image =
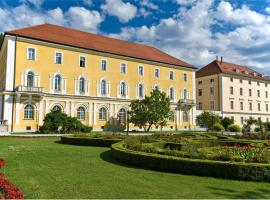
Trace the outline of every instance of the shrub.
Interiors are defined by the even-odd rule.
[[[43,125],[39,128],[39,131],[42,133],[66,133],[79,132],[88,133],[92,131],[92,127],[86,126],[84,125],[76,118],[68,116],[60,111],[52,111],[46,115],[44,121]]]
[[[109,147],[113,144],[121,141],[121,139],[105,139],[99,138],[81,137],[63,136],[61,138],[61,143],[66,144],[76,145],[87,146],[92,146],[105,147]]]
[[[229,117],[223,117],[225,118],[221,118],[220,122],[226,131],[227,131],[229,125],[234,124],[234,119]]]
[[[241,130],[240,126],[233,124],[228,126],[228,131],[233,132],[240,132]]]
[[[215,125],[214,123],[213,130],[216,131],[220,132],[225,130],[222,124],[218,123],[216,123]]]

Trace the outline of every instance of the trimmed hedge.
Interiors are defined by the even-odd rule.
[[[146,168],[157,170],[173,172],[194,175],[215,177],[241,180],[262,181],[270,181],[270,164],[243,163],[219,161],[205,160],[184,158],[155,154],[128,150],[123,147],[123,142],[119,143],[113,144],[111,148],[113,157],[118,160],[125,163],[136,166]]]
[[[121,141],[121,139],[106,139],[98,138],[82,137],[66,136],[62,136],[60,142],[61,140],[61,143],[74,145],[89,146],[106,147],[111,147],[112,144],[116,143]]]

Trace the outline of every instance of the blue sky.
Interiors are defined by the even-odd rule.
[[[254,68],[266,74],[270,75],[270,0],[2,0],[0,3],[0,31],[4,31],[46,22],[74,28],[90,32],[131,41],[140,42],[157,47],[166,52],[200,68],[215,59],[216,55],[223,56],[224,60],[246,65]]]

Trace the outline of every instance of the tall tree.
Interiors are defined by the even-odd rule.
[[[234,119],[229,117],[224,117],[222,118],[221,118],[220,122],[223,126],[226,131],[228,127],[228,126],[232,124],[234,124]]]
[[[151,96],[145,96],[145,98],[141,100],[133,100],[130,105],[131,111],[129,112],[130,116],[130,122],[137,126],[141,128],[142,128],[142,126],[147,133],[151,129],[152,125],[160,126],[162,127],[166,125],[169,117],[170,107],[170,103],[169,99],[165,93],[158,90],[153,90],[150,95]]]
[[[212,112],[203,111],[200,115],[197,116],[197,120],[196,118],[198,124],[205,127],[206,128],[208,129],[206,130],[213,130],[214,123],[215,124],[220,122],[220,117],[216,114]]]

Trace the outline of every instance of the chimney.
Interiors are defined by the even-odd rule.
[[[223,57],[221,55],[221,62],[220,60],[221,64],[223,61]]]
[[[218,56],[216,56],[216,61],[218,61]]]

